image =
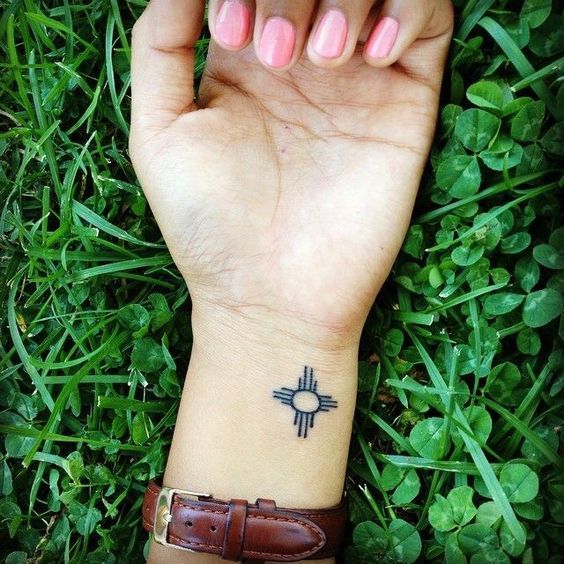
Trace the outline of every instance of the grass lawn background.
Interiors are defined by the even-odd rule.
[[[564,462],[559,452],[564,380],[562,297],[564,286],[564,228],[560,227],[564,97],[562,82],[564,20],[561,7],[549,0],[458,0],[456,37],[446,73],[440,123],[411,227],[396,265],[367,322],[360,351],[358,408],[347,482],[351,522],[345,555],[349,562],[561,562],[564,540]],[[190,346],[189,298],[159,234],[127,156],[130,30],[145,4],[142,0],[44,1],[0,1],[0,434],[0,559],[7,562],[140,562],[147,537],[140,527],[140,510],[145,483],[163,472]],[[207,41],[199,45],[197,72],[201,74]]]

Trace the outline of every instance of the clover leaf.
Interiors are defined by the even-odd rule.
[[[501,120],[494,115],[481,109],[477,109],[473,108],[465,111],[457,118],[455,128],[455,135],[466,148],[477,153],[482,150],[494,139],[498,132],[501,125]]]
[[[416,424],[411,431],[409,438],[411,444],[420,455],[427,458],[438,459],[442,454],[442,448],[447,439],[445,437],[446,430],[443,418],[434,417],[430,417]]]
[[[523,320],[526,325],[533,328],[545,326],[554,319],[560,316],[563,306],[563,302],[562,295],[556,290],[548,288],[533,292],[526,297],[523,309]]]
[[[506,494],[510,502],[521,503],[531,501],[537,495],[539,487],[539,479],[536,473],[527,465],[520,463],[509,462],[502,468],[499,479],[502,487]]]

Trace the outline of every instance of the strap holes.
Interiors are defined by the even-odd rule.
[[[188,521],[184,523],[186,524],[185,525],[188,527],[192,527],[193,525],[192,521]]]
[[[216,526],[211,526],[210,529],[211,532],[216,532],[217,530]]]

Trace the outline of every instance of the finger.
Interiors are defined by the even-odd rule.
[[[308,58],[315,64],[321,67],[330,68],[341,65],[348,61],[355,52],[361,31],[373,5],[373,0],[359,0],[353,3],[345,0],[323,0],[319,6],[315,22],[307,44]]]
[[[365,59],[370,65],[378,67],[385,67],[397,62],[413,43],[418,39],[432,38],[448,31],[452,25],[452,6],[450,0],[385,0],[375,25],[365,45],[364,54]]]
[[[199,36],[203,20],[204,0],[153,0],[134,26],[132,41],[132,139],[155,130],[167,128],[179,115],[195,108],[194,99],[194,46]]]
[[[314,0],[302,0],[298,2],[294,0],[258,0],[254,36],[254,45],[259,60],[268,68],[279,70],[286,70],[296,63],[300,57],[304,48],[312,17],[315,6]]]
[[[255,5],[253,0],[210,0],[208,12],[208,25],[213,39],[221,46],[226,49],[236,51],[242,49],[251,41],[255,12]]]

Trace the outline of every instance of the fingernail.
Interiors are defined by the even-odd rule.
[[[242,46],[247,40],[250,27],[250,13],[249,9],[245,4],[235,0],[226,0],[222,5],[217,15],[215,26],[216,35],[220,42],[226,46],[236,48]]]
[[[295,30],[293,25],[286,19],[279,17],[272,17],[267,20],[264,27],[259,47],[259,56],[265,64],[274,68],[278,68],[283,67],[290,63],[294,49],[295,43]]]
[[[366,54],[372,58],[384,58],[389,55],[393,47],[397,37],[399,28],[399,22],[395,19],[391,17],[383,17],[378,23],[372,33],[368,41],[366,49]]]
[[[345,16],[340,10],[332,9],[325,13],[318,25],[314,36],[312,46],[318,55],[325,58],[338,58],[342,53],[344,48],[348,30],[347,21]]]

